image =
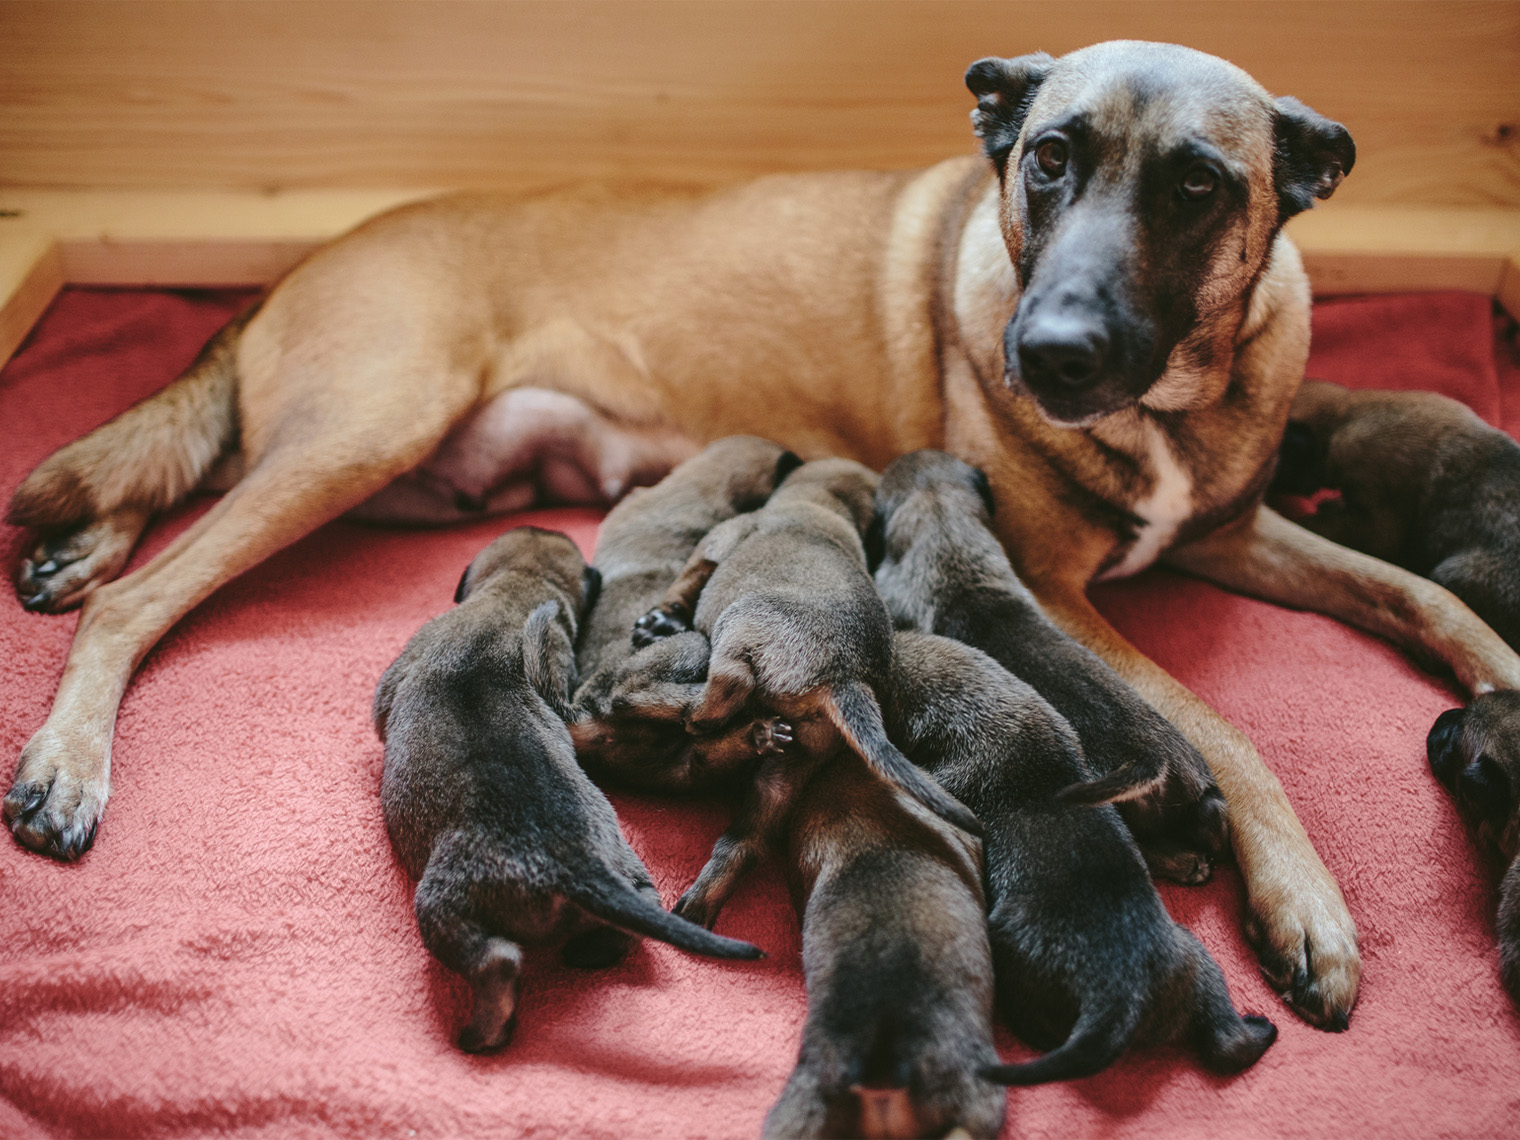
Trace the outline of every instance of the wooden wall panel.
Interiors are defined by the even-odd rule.
[[[829,2],[574,0],[512,2],[73,2],[8,0],[0,15],[0,186],[277,188],[349,186],[521,185],[587,176],[723,179],[771,170],[915,165],[966,151],[971,144],[961,72],[979,55],[1069,49],[1117,36],[1176,40],[1232,58],[1279,93],[1291,93],[1350,126],[1359,143],[1359,167],[1341,193],[1348,202],[1520,206],[1520,3],[1172,2],[1113,3]]]

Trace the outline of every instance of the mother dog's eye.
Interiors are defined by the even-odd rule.
[[[1179,191],[1184,199],[1197,200],[1208,197],[1217,187],[1219,180],[1218,174],[1208,166],[1199,165],[1190,169],[1180,184]]]
[[[1036,161],[1044,174],[1053,179],[1060,178],[1065,172],[1068,160],[1068,151],[1065,143],[1057,138],[1040,143],[1035,152]]]

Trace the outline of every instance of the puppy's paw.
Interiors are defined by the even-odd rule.
[[[638,650],[660,640],[692,629],[690,616],[681,605],[651,609],[636,621],[632,633],[632,644]]]
[[[17,842],[30,849],[66,861],[78,860],[92,846],[109,792],[107,766],[101,757],[89,757],[87,748],[68,748],[45,728],[31,739],[22,753],[13,784],[3,803],[3,818]]]
[[[672,909],[672,913],[709,930],[714,927],[722,905],[711,898],[699,883],[688,889],[681,897]]]
[[[1315,857],[1312,868],[1301,863],[1295,869],[1286,858],[1278,861],[1279,880],[1269,886],[1258,878],[1250,883],[1251,911],[1246,923],[1246,935],[1258,953],[1264,975],[1296,1013],[1311,1024],[1334,1033],[1346,1030],[1357,996],[1361,967],[1355,927],[1335,883]]]
[[[762,756],[784,753],[794,742],[794,733],[791,725],[774,716],[756,721],[751,729],[751,738],[757,755]]]

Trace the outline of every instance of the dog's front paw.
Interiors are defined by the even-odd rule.
[[[63,860],[74,861],[91,848],[109,791],[106,764],[98,759],[92,763],[81,758],[83,750],[66,747],[44,728],[30,741],[22,753],[13,784],[3,803],[3,817],[17,842],[30,849]]]
[[[1296,1013],[1311,1024],[1336,1033],[1346,1029],[1357,997],[1361,966],[1355,926],[1336,884],[1311,850],[1309,860],[1279,856],[1273,860],[1270,876],[1259,874],[1250,879],[1250,909],[1245,932],[1258,954],[1264,975]]]
[[[632,644],[637,649],[641,649],[659,640],[685,632],[692,628],[690,616],[682,606],[656,607],[636,620],[632,633]]]

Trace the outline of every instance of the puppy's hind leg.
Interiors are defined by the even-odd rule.
[[[1253,1065],[1276,1040],[1279,1031],[1268,1019],[1259,1016],[1239,1014],[1231,1001],[1223,974],[1214,959],[1189,931],[1178,928],[1189,945],[1193,970],[1192,1010],[1190,1036],[1203,1064],[1214,1072],[1228,1075],[1239,1072]]]
[[[471,1018],[459,1035],[458,1044],[464,1052],[479,1053],[506,1046],[514,1029],[523,954],[519,945],[507,939],[490,935],[477,919],[469,900],[471,885],[467,869],[455,865],[441,849],[431,860],[416,890],[414,908],[424,946],[446,967],[462,976],[471,985],[474,997]]]

